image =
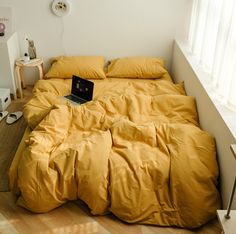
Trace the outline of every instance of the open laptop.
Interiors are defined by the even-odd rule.
[[[91,101],[93,97],[93,93],[94,83],[88,80],[81,78],[77,76],[73,75],[72,79],[72,83],[71,94],[64,97],[71,101],[72,103],[77,104],[82,104],[86,102]]]

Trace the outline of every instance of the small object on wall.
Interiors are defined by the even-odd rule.
[[[12,7],[1,7],[0,5],[0,36],[5,36],[6,34],[10,35],[12,32],[12,14],[13,16],[12,11],[13,11]]]
[[[0,24],[0,36],[4,36],[5,34],[5,24],[1,23]]]
[[[68,15],[70,11],[70,3],[66,0],[54,0],[52,3],[51,8],[53,13],[57,16],[62,17]]]
[[[36,54],[36,49],[34,45],[34,41],[33,40],[29,40],[28,38],[26,39],[28,42],[28,55],[30,59],[35,59],[37,57]]]

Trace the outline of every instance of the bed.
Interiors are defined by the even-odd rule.
[[[183,84],[174,84],[164,66],[163,61],[155,58],[123,58],[112,61],[107,72],[103,74],[103,63],[100,58],[96,57],[95,61],[90,61],[91,57],[57,57],[54,61],[47,79],[38,81],[33,90],[33,97],[26,105],[24,109],[24,116],[28,124],[27,129],[10,168],[10,188],[18,196],[17,204],[36,213],[48,212],[70,200],[81,199],[87,204],[93,215],[104,215],[110,212],[125,222],[191,228],[199,227],[215,217],[216,211],[220,206],[220,197],[217,189],[218,177],[218,169],[214,137],[199,128],[195,99],[186,95]],[[93,101],[77,106],[72,104],[62,97],[70,92],[71,82],[70,76],[78,71],[72,69],[80,63],[80,76],[87,77],[93,81],[95,85]],[[94,69],[95,63],[98,68]]]

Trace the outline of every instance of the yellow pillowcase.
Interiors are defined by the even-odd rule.
[[[104,57],[100,56],[61,56],[53,59],[53,62],[51,67],[47,73],[46,72],[45,78],[70,78],[74,75],[80,76],[81,78],[94,79],[102,79],[106,78],[106,76],[103,69],[104,67]]]
[[[107,77],[136,78],[159,78],[163,76],[167,71],[164,68],[164,62],[162,59],[149,57],[125,57],[127,58],[122,58],[116,59],[111,61],[110,65],[108,66]]]

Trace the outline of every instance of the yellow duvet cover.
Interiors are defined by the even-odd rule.
[[[145,80],[113,79],[95,80],[94,100],[80,106],[71,104],[60,96],[70,93],[71,80],[40,80],[34,88],[34,98],[25,106],[24,115],[32,131],[25,139],[25,145],[17,162],[13,162],[10,172],[11,189],[19,194],[18,204],[34,212],[47,212],[61,205],[69,200],[81,199],[88,205],[93,215],[101,215],[111,212],[124,221],[131,223],[135,222],[165,226],[175,226],[192,228],[200,226],[215,217],[216,209],[220,207],[220,198],[216,187],[217,183],[218,171],[214,140],[210,135],[199,128],[195,101],[193,97],[186,96],[183,86],[174,84],[169,79]]]

